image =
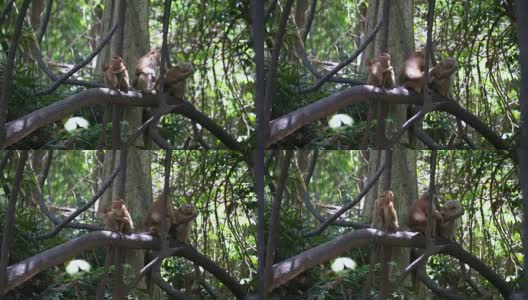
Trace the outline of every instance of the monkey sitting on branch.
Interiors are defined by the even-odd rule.
[[[117,199],[112,201],[111,208],[103,208],[101,212],[104,225],[105,225],[105,230],[108,230],[128,234],[132,233],[134,226],[131,216],[124,203],[124,199]]]
[[[186,79],[192,75],[194,71],[192,64],[188,62],[179,62],[176,66],[172,68],[167,71],[164,77],[164,92],[169,95],[179,100],[184,100],[185,91],[186,87]],[[178,104],[169,98],[166,104]]]
[[[152,49],[145,55],[138,59],[135,70],[136,78],[133,84],[136,89],[145,92],[149,93],[153,91],[155,87],[156,83],[158,79],[158,72],[160,64],[160,53],[159,49]]]
[[[426,83],[425,80],[425,56],[423,50],[418,50],[410,56],[405,62],[401,70],[399,80],[400,84],[406,88],[411,89],[419,93],[422,93],[423,88]]]
[[[381,53],[376,60],[372,59],[367,59],[366,63],[368,72],[367,84],[388,89],[394,88],[395,84],[394,70],[391,64],[391,58],[390,54],[386,53]]]
[[[382,193],[375,201],[372,216],[372,222],[371,227],[379,229],[391,233],[393,233],[399,230],[398,218],[397,213],[394,207],[394,196],[392,191],[388,190]]]
[[[111,60],[109,64],[104,64],[103,66],[104,78],[104,82],[107,87],[124,91],[128,91],[129,87],[129,76],[126,68],[123,62],[123,59],[119,56],[114,56]]]
[[[461,205],[459,201],[455,200],[451,200],[446,202],[440,210],[440,214],[442,215],[442,221],[438,229],[438,234],[442,237],[453,241],[459,222],[459,218],[464,214],[464,210]]]
[[[144,223],[146,230],[152,235],[159,236],[161,229],[161,224],[163,213],[163,211],[166,211],[166,220],[169,230],[169,237],[175,239],[182,241],[186,241],[191,227],[192,222],[198,214],[195,206],[191,204],[185,204],[178,208],[174,208],[171,200],[168,199],[167,208],[163,207],[163,200],[161,194],[152,204]]]
[[[452,89],[454,78],[453,76],[457,69],[457,62],[453,57],[444,59],[430,70],[429,83],[432,89],[440,95],[446,97],[451,97]]]
[[[437,223],[442,223],[443,219],[442,215],[436,210],[433,203],[431,203],[431,210],[429,207],[429,203],[432,195],[428,192],[426,192],[417,200],[413,204],[410,209],[409,214],[409,227],[417,232],[426,233],[427,229],[428,217],[431,213],[433,214],[431,228],[431,237],[436,237],[437,228],[436,230]]]

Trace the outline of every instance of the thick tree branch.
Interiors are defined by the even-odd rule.
[[[72,239],[65,243],[54,247],[8,267],[7,272],[7,285],[6,289],[10,290],[29,280],[39,273],[64,262],[86,251],[99,248],[110,246],[132,249],[141,249],[160,250],[160,241],[148,234],[136,234],[126,235],[114,232],[106,231],[99,231],[86,234],[80,237]],[[170,246],[176,248],[169,255],[183,257],[196,263],[209,272],[233,292],[236,297],[240,299],[244,297],[244,292],[241,286],[223,270],[207,257],[201,254],[191,247],[181,242],[176,241],[172,241]]]
[[[272,288],[278,287],[305,271],[339,256],[353,248],[365,247],[375,242],[384,246],[414,248],[425,248],[425,239],[423,235],[417,233],[402,231],[391,234],[375,229],[361,229],[342,235],[327,242],[305,251],[274,265],[273,269],[274,273]],[[461,248],[458,244],[442,241],[443,244],[447,244],[446,248],[440,252],[450,255],[462,261],[486,278],[489,282],[495,286],[503,296],[507,298],[512,292],[511,287],[497,274],[480,260]]]
[[[352,87],[335,94],[329,96],[282,116],[275,119],[270,122],[270,137],[268,146],[272,145],[302,127],[308,124],[323,118],[349,105],[366,102],[374,98],[378,100],[392,105],[399,104],[412,104],[421,105],[423,102],[423,97],[419,94],[410,92],[404,88],[400,87],[389,90],[386,90],[368,85],[361,85]],[[503,140],[476,116],[463,108],[451,99],[435,94],[433,96],[433,103],[439,103],[436,110],[446,112],[462,120],[477,131],[497,149],[509,149],[507,143]]]
[[[156,107],[158,104],[158,96],[151,94],[144,94],[134,91],[130,91],[126,93],[104,88],[90,89],[68,97],[61,101],[58,101],[48,106],[41,108],[6,124],[6,137],[5,144],[0,146],[8,146],[13,144],[40,128],[52,122],[60,120],[78,111],[82,108],[103,104],[102,105],[116,104],[130,106]],[[172,107],[161,113],[172,112],[178,113],[198,123],[208,130],[226,146],[230,149],[242,152],[243,148],[231,135],[218,125],[214,121],[197,110],[188,101],[181,101],[181,104]],[[145,130],[141,128],[137,130]]]

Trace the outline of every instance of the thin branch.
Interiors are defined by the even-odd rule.
[[[4,27],[2,26],[5,19],[11,8],[13,3],[14,3],[14,0],[8,0],[5,5],[1,13],[0,14],[0,28]]]
[[[436,150],[446,150],[449,149],[445,146],[438,143],[431,137],[420,128],[415,128],[414,132],[415,136],[431,150],[435,149]]]
[[[321,224],[318,229],[309,233],[304,236],[308,237],[312,237],[318,235],[324,231],[330,224],[336,220],[344,213],[361,201],[362,198],[364,197],[377,181],[387,166],[388,160],[385,160],[384,162],[376,172],[373,177],[369,180],[362,191],[349,203],[345,205],[334,214]]]
[[[42,20],[39,32],[37,38],[37,39],[39,46],[42,42],[42,40],[46,32],[50,17],[52,9],[53,4],[53,0],[48,0],[47,3],[46,9],[43,20]]]
[[[55,80],[53,84],[48,88],[37,92],[36,95],[44,95],[49,94],[53,92],[63,83],[79,70],[91,62],[110,40],[112,36],[117,29],[117,25],[115,25],[107,35],[100,43],[94,51],[82,62],[73,67],[73,68],[61,77],[59,79]]]
[[[14,29],[11,44],[7,56],[3,73],[3,81],[0,90],[0,141],[5,139],[6,131],[5,124],[7,120],[7,116],[10,94],[12,91],[12,80],[15,63],[15,58],[24,21],[30,2],[30,0],[24,0],[21,6],[17,20]],[[0,143],[0,150],[3,149],[2,143]]]
[[[20,156],[18,160],[15,177],[13,181],[12,190],[9,196],[8,204],[6,208],[3,227],[2,242],[0,248],[0,294],[4,295],[7,291],[5,287],[7,283],[7,268],[10,257],[10,250],[15,227],[16,215],[16,207],[17,197],[20,190],[20,185],[23,178],[23,174],[27,159],[28,159],[28,150],[20,151]]]
[[[163,93],[164,83],[165,66],[165,62],[168,56],[168,50],[167,39],[169,27],[170,17],[170,13],[172,0],[165,0],[164,7],[163,19],[162,34],[161,60],[159,79],[159,83],[160,93]]]
[[[5,155],[0,163],[0,182],[2,182],[2,187],[4,191],[5,196],[8,197],[9,197],[10,193],[10,189],[8,185],[7,186],[7,181],[4,175],[4,173],[3,171],[7,164],[13,153],[10,149],[9,151],[3,151]]]
[[[432,35],[434,20],[434,16],[435,0],[428,0],[428,12],[427,31],[426,48],[425,55],[424,78],[425,84],[423,90],[423,97],[424,99],[422,109],[425,113],[427,113],[433,110],[432,96],[430,90],[428,86],[429,80],[429,67],[430,55],[432,52]]]
[[[303,43],[306,41],[308,35],[311,31],[311,28],[315,14],[317,4],[317,0],[312,0],[310,6],[310,8],[308,16],[305,27],[303,31],[302,39]]]
[[[314,86],[307,88],[299,92],[303,94],[313,92],[317,90],[326,82],[341,70],[355,60],[366,48],[374,38],[384,22],[384,17],[382,13],[377,24],[371,33],[367,37],[363,43],[349,58],[342,62],[327,74],[324,77],[320,78]]]
[[[394,284],[394,289],[397,290],[400,286],[404,279],[415,269],[424,262],[430,257],[444,250],[447,246],[448,245],[438,245],[428,249],[420,256],[412,262],[406,267],[404,271],[398,278]]]
[[[310,199],[309,190],[310,182],[314,172],[318,156],[318,150],[313,150],[312,153],[312,157],[309,163],[307,174],[304,179],[305,186],[305,190],[302,194],[302,199],[306,207],[311,214],[322,224],[328,220],[322,216],[313,206]],[[359,229],[360,228],[367,228],[371,227],[368,224],[336,220],[330,225],[334,226],[351,227]]]
[[[272,278],[272,267],[275,260],[275,250],[280,220],[280,211],[282,198],[286,185],[288,176],[288,172],[294,151],[289,151],[287,150],[284,158],[281,164],[280,174],[277,180],[277,189],[273,198],[268,233],[264,275],[266,284],[265,285],[267,290],[270,287]]]
[[[268,76],[266,82],[265,96],[264,105],[265,112],[264,119],[264,123],[268,124],[271,117],[272,102],[273,92],[273,87],[277,76],[278,64],[284,36],[285,35],[287,22],[290,16],[291,9],[293,4],[293,0],[287,0],[285,4],[282,12],[273,47],[269,64],[268,71]],[[269,133],[269,129],[266,125],[265,132],[265,138],[267,138]]]
[[[258,294],[261,299],[265,299],[266,295],[266,289],[264,273],[265,265],[265,237],[264,214],[265,205],[264,178],[265,171],[264,160],[264,150],[266,146],[268,127],[269,124],[265,122],[266,118],[266,112],[264,60],[264,24],[265,20],[264,11],[264,1],[252,0],[251,5],[253,43],[255,55],[256,74],[255,93],[255,104],[257,120],[256,129],[256,148],[253,153],[254,169],[254,187],[257,200],[257,220],[256,229],[258,268],[257,272],[258,282]]]
[[[90,208],[103,194],[106,190],[112,183],[115,178],[119,173],[122,169],[123,160],[120,160],[120,164],[105,181],[100,188],[88,203],[79,208],[59,224],[58,223],[51,232],[37,237],[39,239],[45,239],[53,237],[60,232],[62,228],[73,220],[79,215],[83,212]]]

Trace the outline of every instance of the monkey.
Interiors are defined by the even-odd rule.
[[[197,217],[198,213],[197,208],[192,204],[188,203],[181,206],[175,210],[175,217],[173,222],[170,227],[169,234],[174,238],[180,241],[185,242],[187,239],[191,229],[192,221]]]
[[[109,64],[103,65],[104,77],[104,82],[107,87],[124,91],[128,91],[129,87],[129,78],[127,70],[123,63],[123,59],[119,56],[114,56],[111,60]]]
[[[455,200],[451,200],[446,202],[442,208],[440,209],[440,213],[442,217],[442,222],[439,223],[438,230],[438,234],[442,237],[451,240],[454,238],[459,221],[459,218],[464,214],[464,210],[461,205],[459,201]]]
[[[430,71],[429,83],[432,89],[440,95],[448,98],[451,94],[454,77],[453,75],[457,69],[457,61],[453,58],[445,58],[440,63],[433,67]]]
[[[418,50],[408,58],[405,62],[403,67],[401,71],[399,80],[401,85],[408,89],[411,89],[421,94],[425,83],[425,79],[424,75],[425,71],[425,56],[423,50]]]
[[[105,230],[109,230],[113,231],[120,232],[127,234],[131,233],[134,228],[134,225],[131,217],[124,203],[123,199],[112,200],[111,209],[107,208],[103,208],[102,212],[102,216],[105,226]]]
[[[368,71],[367,84],[380,87],[381,86],[383,81],[382,74],[380,71],[381,68],[379,62],[378,62],[371,58],[370,58],[366,60],[367,69]]]
[[[172,204],[172,200],[167,198],[167,208],[163,207],[163,194],[160,194],[152,204],[150,209],[144,222],[145,231],[146,229],[152,235],[159,236],[162,217],[162,213],[166,210],[167,223],[169,227],[175,222],[175,210]]]
[[[425,233],[427,226],[429,211],[429,201],[431,196],[429,192],[425,192],[418,200],[416,200],[413,204],[410,209],[409,214],[409,227],[414,230],[420,232]],[[432,228],[431,237],[436,237],[436,223],[443,223],[443,217],[435,208],[431,202],[433,215],[431,227]]]
[[[393,67],[392,67],[390,62],[391,58],[390,54],[386,53],[380,53],[377,60],[371,59],[367,59],[366,62],[368,73],[367,84],[372,85],[386,89],[394,88],[395,84]],[[370,129],[373,117],[376,115],[378,126],[384,127],[384,114],[382,110],[381,103],[370,103],[369,106],[367,116],[367,128]],[[363,137],[363,143],[367,143],[368,141],[369,130],[367,130]]]
[[[391,58],[390,54],[386,53],[381,53],[378,58],[379,62],[380,70],[382,76],[381,85],[383,88],[390,89],[394,87],[395,85],[395,77],[393,68],[391,64]]]
[[[133,84],[136,89],[145,92],[152,92],[155,87],[157,79],[157,74],[159,67],[160,63],[159,61],[160,57],[160,53],[159,49],[152,49],[145,55],[138,59],[135,70],[136,78]]]
[[[393,202],[394,196],[392,191],[388,190],[382,193],[375,202],[373,212],[372,222],[371,227],[384,230],[383,231],[394,233],[399,229],[397,213],[394,207]]]
[[[389,89],[394,87],[395,84],[393,67],[392,67],[390,62],[391,58],[390,54],[386,53],[381,53],[376,60],[374,59],[367,59],[366,63],[368,72],[367,84]]]
[[[185,92],[186,86],[186,79],[193,74],[194,70],[192,64],[188,62],[180,62],[174,68],[169,69],[165,75],[165,79],[164,88],[165,92],[174,97],[180,100],[183,100]]]
[[[394,201],[393,192],[389,190],[385,192],[386,194],[383,210],[384,221],[383,228],[384,231],[392,233],[396,232],[399,228],[398,219],[397,213],[394,207]]]

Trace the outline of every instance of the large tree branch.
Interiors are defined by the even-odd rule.
[[[327,242],[307,250],[274,265],[273,269],[274,273],[271,288],[273,289],[280,286],[305,271],[318,265],[329,261],[354,248],[365,247],[375,242],[383,246],[414,248],[425,248],[425,239],[423,235],[412,232],[401,231],[393,234],[389,234],[380,230],[372,229],[361,229],[346,234],[333,239]],[[480,260],[461,248],[458,244],[448,242],[447,247],[439,253],[448,254],[458,259],[479,273],[498,289],[501,294],[507,298],[512,292],[511,286],[497,274]]]
[[[410,92],[406,89],[401,87],[387,90],[368,85],[361,85],[352,87],[335,94],[329,96],[275,119],[270,122],[270,137],[268,147],[304,126],[308,124],[323,118],[349,105],[367,102],[371,99],[375,99],[391,105],[398,104],[411,104],[420,105],[424,102],[422,95]],[[502,139],[477,117],[463,108],[451,99],[434,94],[433,99],[434,103],[443,102],[437,106],[437,110],[446,112],[463,121],[477,131],[497,149],[508,149],[506,142]]]
[[[103,247],[110,246],[132,249],[141,249],[160,250],[160,241],[150,235],[144,234],[137,234],[125,235],[118,233],[107,231],[99,231],[86,234],[80,237],[72,239],[65,243],[57,246],[26,259],[7,268],[7,290],[12,289],[27,281],[39,273],[81,254],[82,252]],[[234,293],[237,298],[241,298],[245,295],[242,287],[223,270],[207,257],[201,254],[191,247],[183,243],[175,241],[170,244],[177,247],[170,255],[183,257],[196,263],[208,271]]]
[[[126,93],[106,88],[97,88],[83,91],[56,102],[25,115],[6,124],[6,139],[0,147],[5,147],[14,144],[38,129],[52,122],[60,120],[78,111],[83,108],[98,105],[109,105],[114,104],[130,106],[156,107],[158,104],[158,96],[153,94],[144,94],[134,91],[130,91]],[[172,108],[165,112],[171,112],[178,113],[200,124],[230,149],[238,151],[243,151],[243,147],[226,131],[214,121],[196,109],[193,105],[186,101],[180,101]]]

